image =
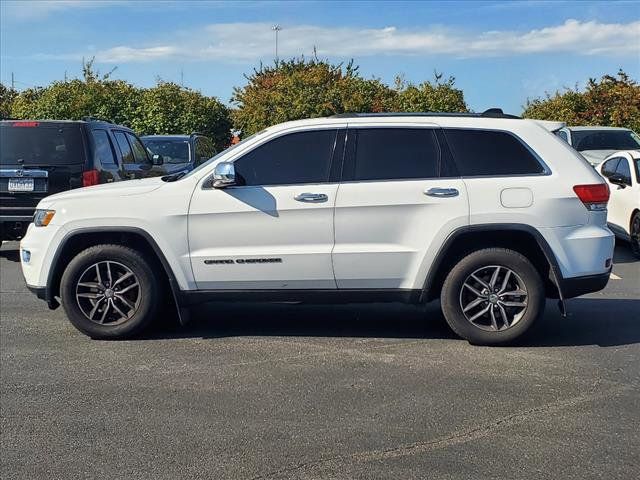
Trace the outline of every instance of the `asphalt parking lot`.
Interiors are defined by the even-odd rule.
[[[74,330],[60,309],[52,312],[25,289],[14,242],[0,249],[0,308],[1,388],[0,477],[4,479],[70,478],[203,479],[276,479],[568,478],[640,479],[640,266],[624,244],[617,246],[613,277],[605,291],[569,302],[569,318],[563,319],[550,301],[544,319],[520,346],[505,348],[478,348],[452,336],[435,304],[425,309],[392,305],[345,306],[245,305],[207,305],[196,313],[190,327],[181,330],[166,326],[137,341],[94,342]]]

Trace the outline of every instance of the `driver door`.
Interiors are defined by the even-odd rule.
[[[332,126],[311,130],[278,132],[234,160],[236,185],[223,188],[209,188],[206,177],[195,190],[190,204],[188,228],[191,262],[198,289],[209,290],[336,289],[331,256],[334,240],[333,216],[338,183],[333,172],[340,172],[345,130]]]

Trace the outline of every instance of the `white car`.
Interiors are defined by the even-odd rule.
[[[172,296],[183,323],[189,307],[203,301],[332,302],[406,302],[419,304],[439,298],[447,323],[461,336],[476,344],[502,344],[520,337],[544,311],[545,297],[565,299],[604,288],[609,279],[615,238],[606,225],[608,185],[573,149],[538,124],[493,110],[480,114],[354,114],[290,122],[271,127],[222,152],[190,173],[81,189],[44,198],[21,245],[22,270],[29,288],[55,308],[61,302],[72,325],[93,338],[120,338],[133,336],[151,323]]]
[[[640,258],[640,150],[630,150],[617,152],[609,156],[597,169],[610,185],[611,193],[609,204],[608,222],[611,229],[618,237],[630,242],[633,253]]]
[[[640,149],[640,136],[630,129],[615,127],[587,126],[573,126],[556,129],[555,133],[575,149],[582,154],[587,161],[595,166],[599,164],[612,153],[621,150],[636,149]]]

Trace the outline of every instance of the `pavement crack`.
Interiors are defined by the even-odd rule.
[[[259,480],[276,477],[303,470],[310,470],[323,467],[338,467],[346,462],[353,463],[359,463],[384,460],[425,453],[459,444],[465,443],[492,435],[501,429],[523,423],[538,415],[552,413],[593,401],[615,396],[627,391],[637,389],[638,385],[615,385],[603,391],[594,392],[556,401],[540,406],[513,413],[483,424],[460,430],[449,435],[432,440],[412,443],[385,449],[378,449],[353,453],[346,455],[339,455],[296,464],[253,477],[252,480]]]

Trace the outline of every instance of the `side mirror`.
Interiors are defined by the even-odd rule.
[[[608,179],[611,183],[620,186],[618,187],[624,188],[628,185],[625,178],[622,175],[615,173],[608,177]]]
[[[216,188],[226,188],[224,187],[235,185],[236,182],[235,177],[235,171],[234,164],[230,162],[222,162],[216,165],[213,176],[213,187]]]
[[[153,154],[152,157],[152,163],[154,166],[158,166],[163,165],[164,162],[163,159],[162,155],[158,154]]]

